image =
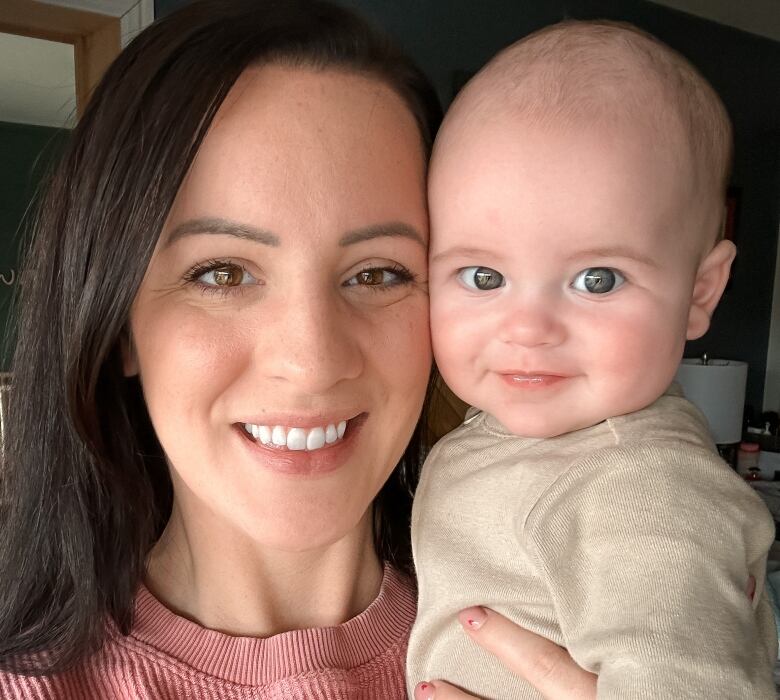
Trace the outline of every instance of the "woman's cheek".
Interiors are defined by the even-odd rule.
[[[403,387],[403,390],[394,392],[398,403],[406,403],[414,412],[418,402],[410,400],[415,395],[421,400],[425,393],[432,363],[431,340],[427,296],[419,295],[387,308],[381,322],[374,325],[370,335],[372,339],[371,346],[366,352],[374,358],[373,363],[387,378],[386,387]]]
[[[245,353],[246,339],[234,319],[227,315],[215,316],[200,309],[179,305],[168,308],[162,301],[137,318],[135,324],[140,331],[135,333],[141,378],[152,419],[159,408],[178,406],[178,411],[165,410],[166,420],[176,416],[176,422],[196,420],[198,415],[209,406],[209,401],[229,384],[243,362],[242,358]]]

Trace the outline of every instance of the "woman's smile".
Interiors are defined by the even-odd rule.
[[[270,424],[259,424],[245,423],[244,428],[246,432],[263,445],[298,451],[302,450],[313,451],[335,443],[343,438],[347,425],[347,420],[340,420],[336,422],[310,428]]]
[[[248,446],[260,467],[281,473],[304,476],[317,476],[332,472],[343,466],[356,447],[355,443],[360,439],[361,429],[368,418],[368,414],[361,413],[352,419],[310,428],[246,424],[237,429],[237,433]]]

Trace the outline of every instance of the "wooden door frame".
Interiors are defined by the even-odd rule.
[[[121,33],[120,18],[112,16],[29,0],[1,0],[0,5],[0,32],[71,44],[74,46],[75,84],[78,116],[82,115],[91,93],[107,68],[121,50]]]

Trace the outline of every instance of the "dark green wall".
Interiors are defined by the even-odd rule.
[[[348,6],[365,14],[378,26],[391,33],[420,64],[434,83],[444,104],[448,103],[453,95],[453,72],[459,70],[474,73],[501,48],[537,29],[560,20],[563,15],[563,3],[558,0],[534,0],[523,2],[508,0],[482,0],[478,3],[470,0],[339,0],[340,4]]]
[[[18,282],[19,266],[19,250],[34,207],[33,201],[37,188],[46,169],[62,145],[66,131],[46,127],[0,122],[0,214],[0,326],[3,342],[0,351],[0,370],[9,370],[10,349],[13,345],[12,326],[9,321],[11,301]]]
[[[715,315],[711,330],[703,339],[689,344],[686,354],[697,355],[705,351],[714,356],[746,360],[750,365],[746,400],[758,408],[762,405],[780,211],[780,47],[779,43],[640,0],[484,0],[478,3],[471,0],[339,0],[343,4],[359,10],[394,36],[431,76],[445,104],[450,100],[457,72],[474,72],[500,48],[536,29],[566,17],[584,19],[605,18],[629,21],[651,32],[689,58],[712,83],[725,102],[735,126],[736,154],[733,182],[742,192],[736,239],[739,249],[730,287]],[[187,0],[155,0],[159,17]]]

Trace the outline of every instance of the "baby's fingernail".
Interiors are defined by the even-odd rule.
[[[461,611],[458,616],[460,623],[466,628],[472,630],[479,630],[487,618],[487,615],[485,611],[482,607],[476,606]]]
[[[415,700],[433,700],[435,693],[435,687],[432,683],[426,682],[421,682],[415,687],[414,694]]]

